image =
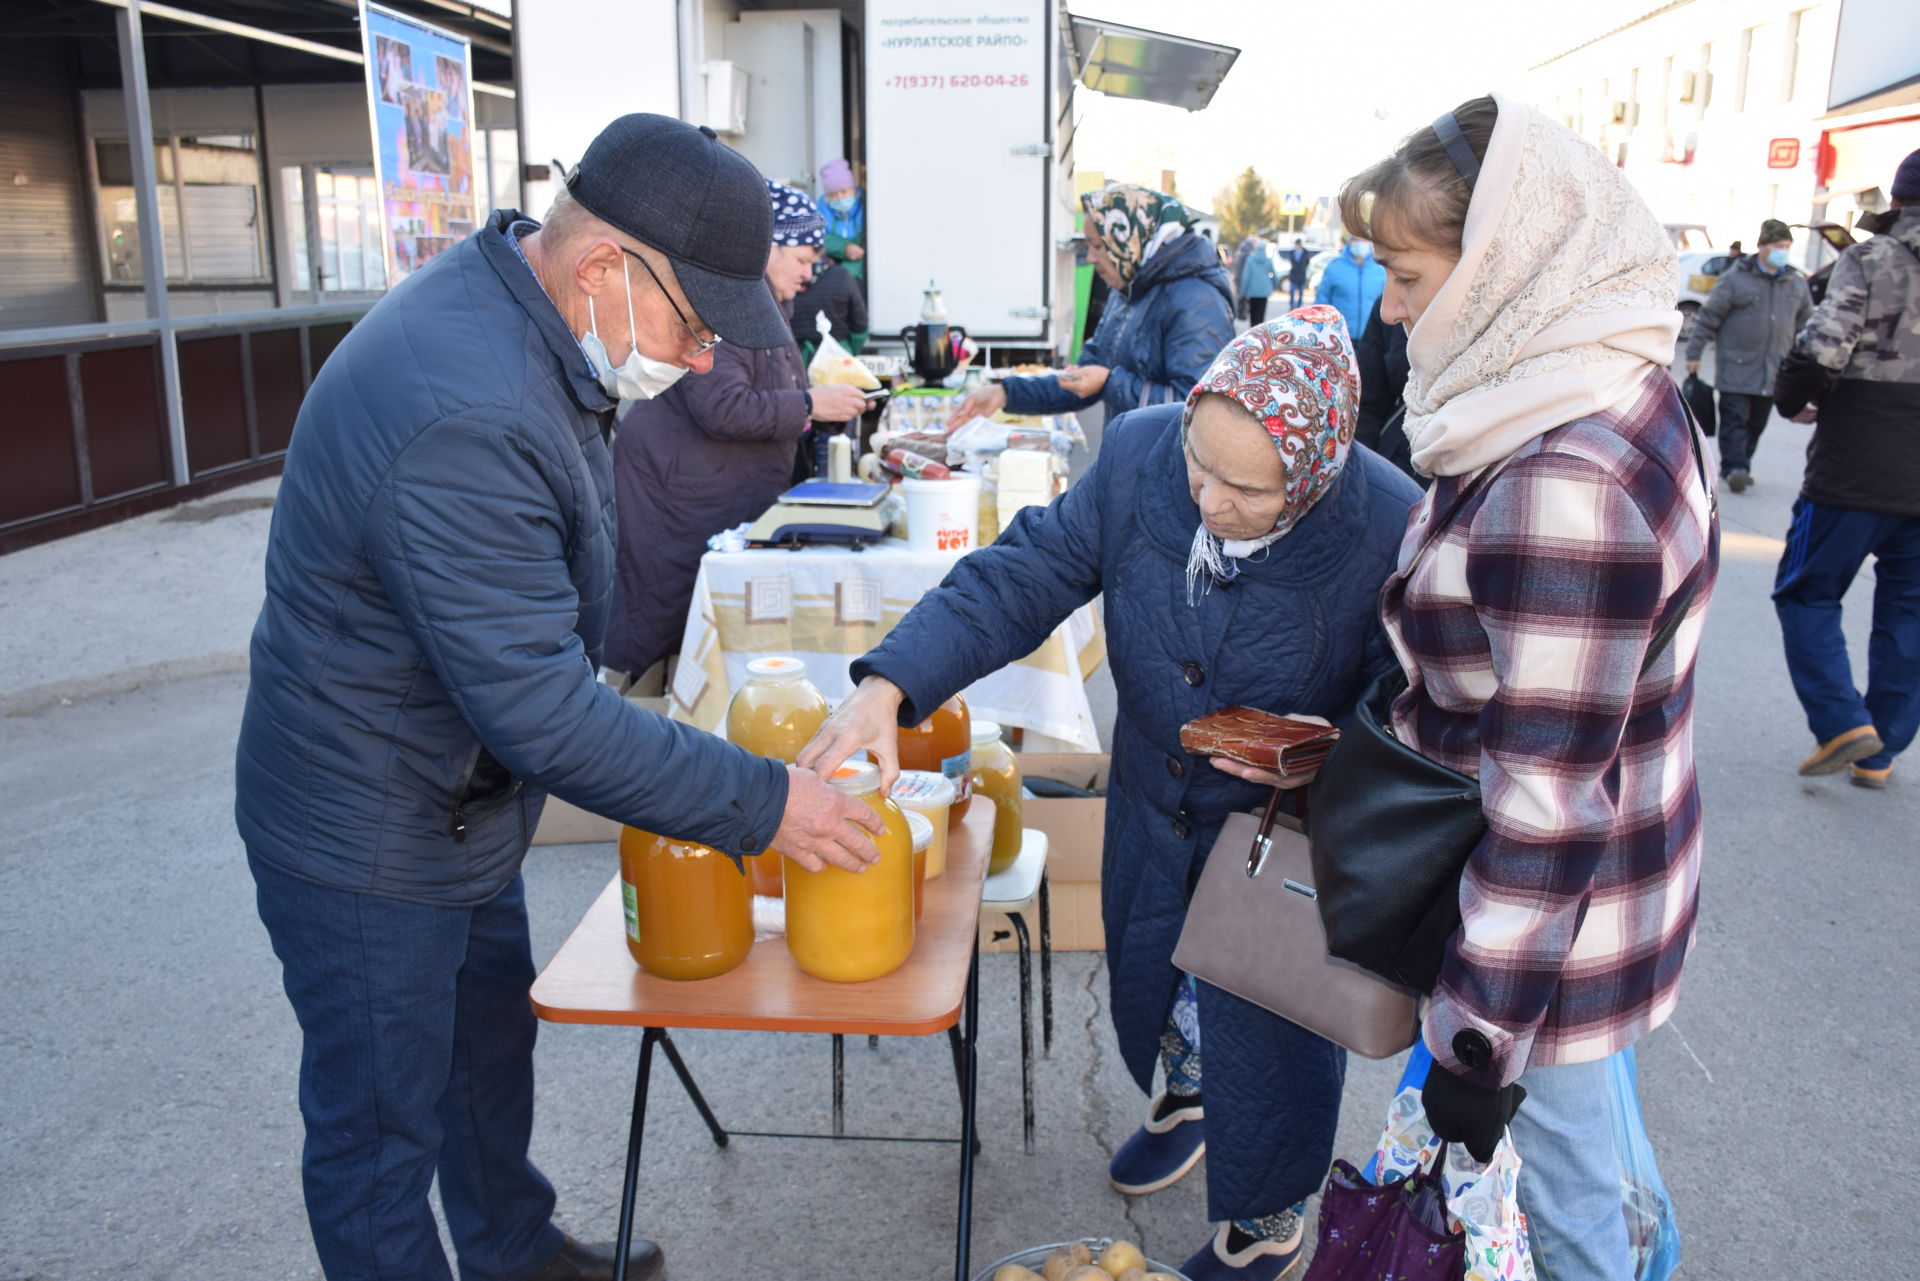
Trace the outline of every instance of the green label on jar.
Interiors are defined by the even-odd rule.
[[[634,886],[622,880],[622,894],[627,935],[632,940],[637,942],[641,939],[637,913],[637,900]]]

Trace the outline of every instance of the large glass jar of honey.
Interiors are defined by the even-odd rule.
[[[749,878],[725,855],[705,845],[675,840],[628,827],[622,830],[619,844],[622,888],[628,949],[636,962],[651,975],[678,980],[704,979],[727,972],[745,960],[754,942]]]
[[[956,793],[949,814],[949,824],[956,824],[964,817],[970,804],[971,734],[971,717],[964,697],[956,695],[919,726],[901,730],[898,739],[899,766],[903,770],[925,771],[941,774],[955,785]]]
[[[1023,824],[1022,778],[1015,755],[1000,739],[1001,727],[993,722],[974,722],[971,727],[972,770],[974,795],[995,806],[994,835],[988,870],[989,876],[1004,871],[1016,861],[1021,848]]]
[[[880,770],[869,761],[844,764],[829,781],[836,789],[865,803],[880,815],[885,831],[874,839],[880,850],[879,861],[857,874],[830,865],[811,873],[789,860],[785,870],[786,944],[797,965],[806,973],[829,981],[856,982],[878,978],[895,970],[909,957],[914,941],[914,862],[911,837],[904,813],[880,792]]]
[[[727,711],[727,739],[756,755],[792,764],[830,714],[826,698],[806,679],[804,663],[790,656],[757,658],[748,664],[749,681],[734,694]],[[755,894],[779,897],[782,893],[782,858],[775,850],[747,859]]]

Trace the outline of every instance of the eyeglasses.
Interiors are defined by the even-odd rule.
[[[687,339],[693,346],[692,355],[696,357],[707,354],[720,344],[722,340],[718,334],[709,339],[701,338],[694,325],[681,310],[657,274],[644,257],[632,250],[621,246],[622,250],[641,264],[674,311],[686,334]]]

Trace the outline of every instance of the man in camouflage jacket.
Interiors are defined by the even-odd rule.
[[[1773,596],[1783,632],[1789,671],[1819,747],[1799,768],[1803,776],[1849,771],[1856,786],[1885,788],[1894,758],[1911,742],[1920,723],[1920,150],[1901,163],[1892,191],[1894,209],[1880,218],[1874,238],[1846,250],[1835,267],[1824,302],[1813,313],[1778,375],[1773,397],[1781,413],[1817,422]],[[1841,599],[1868,556],[1875,557],[1874,622],[1865,695],[1855,689],[1841,627]]]

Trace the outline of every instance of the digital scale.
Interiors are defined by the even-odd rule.
[[[795,548],[812,544],[851,545],[857,549],[884,539],[891,521],[888,485],[862,482],[840,483],[810,480],[783,493],[773,506],[749,527],[746,538],[750,546],[777,546]]]

